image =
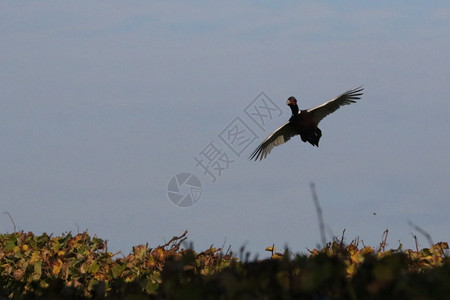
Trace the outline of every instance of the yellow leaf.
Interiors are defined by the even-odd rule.
[[[30,259],[30,264],[33,265],[34,265],[34,263],[40,260],[41,260],[41,255],[40,251],[37,250],[33,252]]]
[[[60,273],[61,268],[63,264],[62,260],[59,257],[55,263],[53,263],[52,272],[52,274],[56,276]]]
[[[82,240],[83,236],[82,234],[78,234],[70,240],[69,241],[68,243],[69,247],[75,247],[76,244],[80,244],[78,243]]]
[[[103,273],[98,272],[98,274],[97,272],[94,276],[94,280],[95,279],[99,281],[105,281],[106,277],[107,276]]]
[[[358,264],[363,262],[364,258],[364,256],[360,253],[356,253],[351,256],[351,259],[353,263],[357,263]]]
[[[352,276],[354,275],[356,266],[355,264],[350,264],[350,266],[349,264],[347,268],[346,272],[347,270],[347,275],[351,277]]]
[[[267,251],[271,252],[276,251],[276,247],[272,246],[268,247],[264,250]]]
[[[365,255],[366,254],[370,253],[374,253],[374,249],[373,249],[369,246],[367,246],[361,250],[361,254]]]
[[[279,252],[275,253],[270,257],[273,259],[279,259],[283,258],[283,254],[281,253],[277,253]]]
[[[156,259],[160,260],[163,260],[165,255],[164,256],[164,251],[163,249],[158,247],[158,248],[153,251],[152,250],[152,254]]]
[[[440,245],[441,249],[449,249],[449,246],[447,242],[439,242],[438,245]]]

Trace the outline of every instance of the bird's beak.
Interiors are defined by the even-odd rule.
[[[286,104],[289,105],[290,103],[289,99],[288,101],[287,99]]]

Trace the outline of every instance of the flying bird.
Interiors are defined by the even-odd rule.
[[[342,106],[351,104],[359,100],[362,93],[363,87],[357,87],[359,88],[352,89],[334,98],[323,104],[313,108],[305,110],[299,110],[296,98],[292,96],[288,98],[286,104],[291,108],[292,114],[288,122],[287,122],[276,130],[263,141],[254,151],[249,158],[251,160],[260,160],[266,157],[274,147],[285,143],[292,137],[298,134],[303,142],[308,142],[314,146],[319,146],[319,141],[322,135],[321,130],[317,127],[321,120],[338,109]]]

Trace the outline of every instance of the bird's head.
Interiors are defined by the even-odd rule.
[[[297,106],[297,101],[295,97],[292,96],[288,98],[286,102],[287,105],[289,106],[293,105],[291,106]]]
[[[291,109],[293,117],[299,113],[299,107],[297,105],[297,101],[295,97],[291,96],[292,97],[289,97],[286,103]]]

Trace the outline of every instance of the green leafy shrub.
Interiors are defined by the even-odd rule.
[[[274,253],[275,246],[266,248],[272,253],[272,258],[258,261],[241,261],[229,253],[212,247],[200,253],[183,247],[187,232],[156,248],[149,248],[148,244],[135,246],[127,256],[118,257],[121,253],[113,254],[107,250],[107,242],[86,232],[73,235],[69,233],[54,237],[46,234],[36,237],[33,233],[16,232],[0,235],[0,298],[32,299],[149,299],[324,299],[425,299],[444,298],[450,294],[450,262],[446,254],[449,245],[442,241],[429,248],[415,251],[398,249],[388,250],[383,246],[376,250],[368,246],[360,246],[358,241],[353,241],[348,245],[336,239],[320,249],[309,250],[309,254]]]

